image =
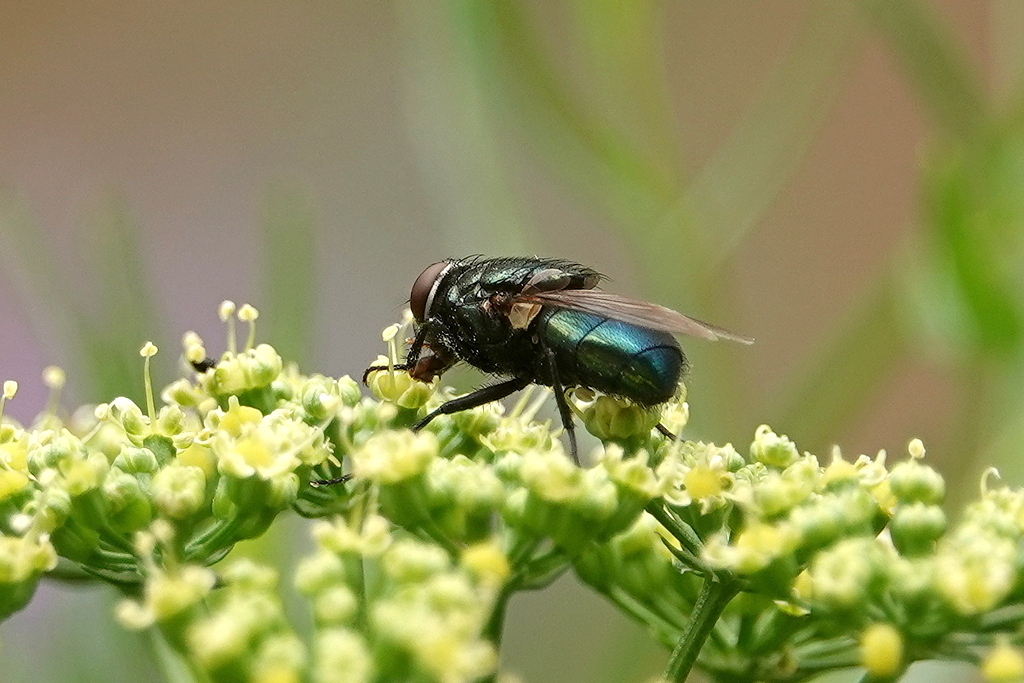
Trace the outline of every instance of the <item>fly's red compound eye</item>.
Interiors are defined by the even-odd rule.
[[[410,297],[410,306],[415,319],[418,323],[424,321],[428,313],[441,278],[450,266],[449,262],[443,261],[430,265],[418,276],[413,285]]]

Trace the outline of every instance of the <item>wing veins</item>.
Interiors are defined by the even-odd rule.
[[[690,336],[711,341],[724,339],[744,344],[753,344],[752,338],[734,333],[712,324],[686,316],[674,310],[655,304],[596,289],[571,289],[543,292],[534,292],[515,299],[522,301],[591,313],[649,329]]]

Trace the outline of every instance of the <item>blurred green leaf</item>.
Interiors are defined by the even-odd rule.
[[[803,27],[789,50],[767,77],[758,96],[724,142],[694,176],[657,223],[646,229],[638,227],[636,236],[641,242],[645,262],[651,266],[655,289],[671,291],[682,267],[698,289],[706,289],[704,283],[715,276],[726,258],[759,221],[792,177],[841,87],[841,77],[862,43],[863,29],[850,2],[814,3]]]
[[[259,271],[262,277],[260,303],[261,318],[258,324],[260,338],[275,346],[282,357],[302,365],[308,364],[311,354],[311,341],[313,337],[313,313],[316,291],[316,218],[312,199],[307,191],[280,183],[271,186],[265,192],[261,214],[261,230],[263,247],[262,262]]]
[[[151,292],[154,280],[148,275],[139,243],[139,225],[129,216],[126,199],[118,194],[111,194],[101,200],[86,222],[90,229],[83,248],[87,268],[96,276],[96,295],[93,299],[94,306],[79,301],[79,344],[83,354],[84,370],[90,377],[88,400],[98,401],[107,400],[112,396],[124,395],[139,400],[143,394],[142,367],[139,350],[147,340],[164,339]],[[160,365],[169,366],[168,359],[178,355],[172,352],[160,358]],[[70,281],[68,292],[79,290]]]
[[[534,151],[561,177],[576,187],[590,203],[621,221],[637,210],[649,216],[653,206],[662,206],[674,193],[673,180],[649,162],[639,150],[598,112],[589,107],[572,83],[558,72],[521,4],[513,0],[488,0],[483,2],[454,2],[453,22],[468,32],[467,56],[478,72],[481,90],[494,111],[526,137]]]
[[[794,375],[798,380],[783,396],[779,411],[771,416],[770,424],[784,425],[788,433],[813,452],[822,452],[839,438],[839,432],[864,410],[876,393],[881,383],[893,372],[906,349],[899,286],[887,271],[875,284],[827,344],[810,358],[806,366]]]
[[[454,17],[461,6],[457,3],[429,3],[407,0],[401,3],[398,14],[402,28],[407,106],[411,141],[419,163],[419,173],[425,183],[427,197],[437,215],[436,222],[447,236],[448,247],[456,253],[525,253],[530,251],[529,221],[511,176],[508,160],[502,155],[494,122],[481,91],[487,78],[466,56],[473,38]]]
[[[609,124],[643,155],[645,163],[652,165],[674,185],[679,182],[683,144],[676,134],[677,124],[673,115],[664,51],[663,5],[652,0],[625,2],[618,0],[574,0],[567,5],[571,11],[570,36],[575,36],[573,65],[582,72],[581,88],[591,110],[602,114]]]
[[[62,261],[36,226],[24,204],[12,193],[6,191],[0,199],[0,256],[5,270],[15,285],[39,339],[50,345],[55,361],[80,369],[76,386],[86,400],[100,400],[120,395],[138,398],[142,395],[141,363],[137,353],[145,340],[160,338],[142,257],[137,244],[137,227],[129,220],[124,201],[117,197],[109,197],[102,201],[89,220],[90,229],[80,251],[81,263]]]
[[[999,182],[988,171],[978,178],[974,170],[976,164],[955,145],[942,150],[943,158],[930,165],[925,178],[924,201],[925,218],[937,245],[935,267],[946,270],[946,277],[955,283],[975,335],[975,342],[981,353],[1020,354],[1022,330],[1021,307],[1024,300],[1019,289],[1016,257],[1008,264],[1002,256],[1017,252],[1008,242],[1007,223],[998,218],[1001,212],[990,189]],[[987,171],[995,170],[982,159],[981,166]]]
[[[860,0],[860,5],[902,64],[908,80],[917,90],[920,100],[938,124],[949,133],[966,138],[971,136],[985,120],[988,113],[979,79],[960,48],[954,42],[945,26],[936,19],[931,8],[915,0]]]

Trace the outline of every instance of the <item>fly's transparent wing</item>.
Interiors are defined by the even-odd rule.
[[[691,318],[666,307],[595,289],[573,289],[535,293],[521,297],[522,301],[581,311],[610,318],[645,328],[700,338],[712,341],[724,339],[744,344],[752,344],[754,340],[749,337],[733,333],[720,327]]]

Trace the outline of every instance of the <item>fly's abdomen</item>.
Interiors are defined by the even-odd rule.
[[[564,384],[590,387],[606,393],[627,397],[646,406],[668,401],[675,393],[686,362],[683,353],[674,337],[670,333],[651,330],[593,314],[567,309],[548,309],[538,317],[537,333],[544,344],[553,351],[561,380]]]

